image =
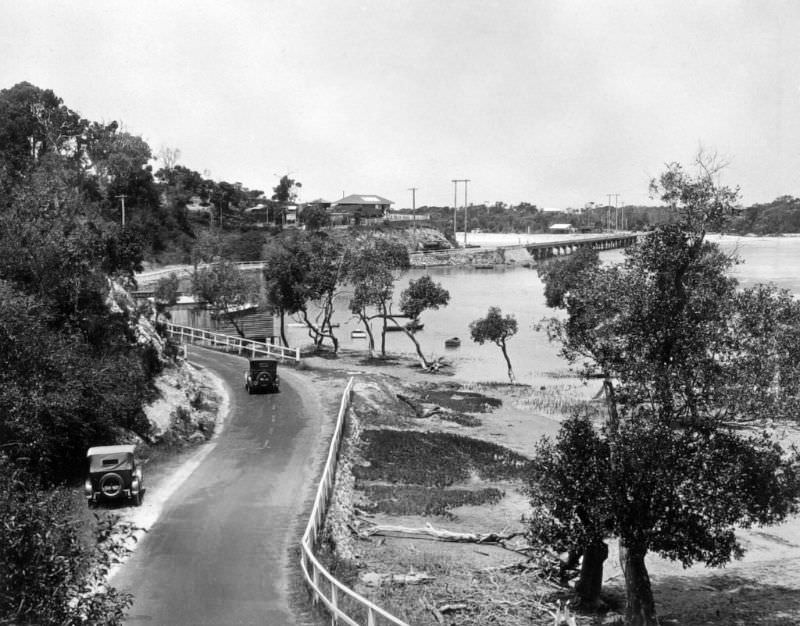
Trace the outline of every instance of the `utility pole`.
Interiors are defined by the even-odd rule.
[[[454,237],[455,239],[456,225],[456,219],[455,206],[457,203],[457,183],[462,182],[464,183],[464,193],[465,191],[464,200],[464,207],[465,211],[464,220],[464,244],[466,247],[467,239],[467,186],[471,179],[455,179],[451,182],[455,182],[454,197]]]
[[[456,236],[457,226],[456,222],[457,202],[457,185],[459,181],[456,179],[451,180],[454,184],[454,194],[453,215],[454,241],[456,241]]]
[[[127,196],[123,194],[116,196],[117,198],[121,199],[121,219],[122,227],[126,226],[125,225],[125,199]]]
[[[468,229],[467,220],[468,206],[467,197],[467,193],[468,183],[471,181],[468,179],[464,179],[464,206],[465,210],[464,221],[464,242],[465,248],[467,245],[467,227]]]
[[[409,189],[412,193],[412,214],[413,226],[416,236],[416,232],[417,228],[416,226],[415,207],[415,193],[418,188],[414,187],[413,188],[409,188]]]

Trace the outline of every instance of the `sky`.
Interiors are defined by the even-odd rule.
[[[163,147],[180,149],[179,163],[215,178],[269,191],[285,173],[302,183],[299,200],[337,199],[344,194],[377,194],[394,201],[394,208],[410,207],[415,186],[416,206],[453,206],[456,179],[469,179],[466,202],[529,202],[541,207],[566,208],[602,202],[651,205],[647,183],[673,161],[690,166],[701,147],[727,163],[720,182],[741,188],[742,203],[768,202],[782,195],[800,194],[800,1],[757,0],[578,1],[504,0],[247,1],[0,0],[0,90],[22,81],[53,90],[70,107],[92,121],[120,121],[128,132],[142,136],[156,153]],[[465,204],[465,184],[457,185],[457,204]]]

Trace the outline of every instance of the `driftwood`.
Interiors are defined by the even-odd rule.
[[[413,410],[416,416],[416,417],[420,418],[424,417],[423,412],[418,406],[415,402],[406,396],[398,393],[397,398],[401,401],[409,405]]]
[[[438,529],[429,524],[422,528],[416,528],[393,525],[373,525],[361,531],[363,536],[385,535],[408,535],[417,536],[422,535],[442,541],[485,544],[500,544],[515,537],[524,535],[523,531],[502,534],[494,533],[467,533],[450,531],[445,529]]]
[[[411,407],[414,412],[416,417],[421,419],[431,417],[431,416],[444,411],[441,406],[436,405],[429,409],[425,409],[408,397],[398,393],[397,398]]]
[[[364,584],[370,586],[380,586],[388,583],[405,585],[426,583],[435,579],[433,577],[424,572],[411,572],[408,574],[381,574],[374,572],[368,572],[362,575],[361,579]]]

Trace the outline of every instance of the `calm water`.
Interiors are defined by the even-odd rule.
[[[543,286],[535,270],[517,267],[488,270],[437,268],[411,271],[397,283],[397,297],[409,280],[427,273],[449,290],[451,298],[449,306],[438,311],[425,312],[420,320],[426,325],[417,336],[426,355],[431,357],[444,356],[453,363],[456,377],[469,381],[507,381],[505,364],[499,348],[493,344],[478,345],[472,342],[468,327],[470,322],[484,316],[490,306],[499,306],[504,314],[513,314],[518,321],[519,331],[509,342],[509,355],[519,383],[552,384],[554,375],[568,385],[575,385],[566,362],[558,356],[558,346],[549,342],[544,332],[535,331],[532,325],[555,313],[544,305]],[[753,238],[715,237],[725,250],[736,254],[745,262],[735,268],[735,274],[743,285],[771,282],[800,295],[800,238]],[[337,334],[343,347],[366,350],[367,339],[350,339],[350,330],[361,327],[347,311],[347,297],[337,301],[335,321],[341,324]],[[414,355],[413,346],[404,333],[387,334],[388,351]],[[307,342],[307,336],[303,329],[289,328],[289,340],[292,345]],[[508,235],[505,243],[493,234],[492,245],[508,245],[527,240],[525,235]],[[602,260],[613,262],[622,259],[622,251],[615,250],[601,253]],[[444,348],[445,338],[458,336],[462,342],[458,349]]]

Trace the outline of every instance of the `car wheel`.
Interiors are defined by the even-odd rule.
[[[122,492],[124,485],[123,479],[119,474],[111,472],[103,476],[99,485],[101,493],[105,496],[111,498],[117,497]]]
[[[134,505],[138,507],[139,506],[141,506],[142,502],[142,492],[140,491],[133,496]]]

